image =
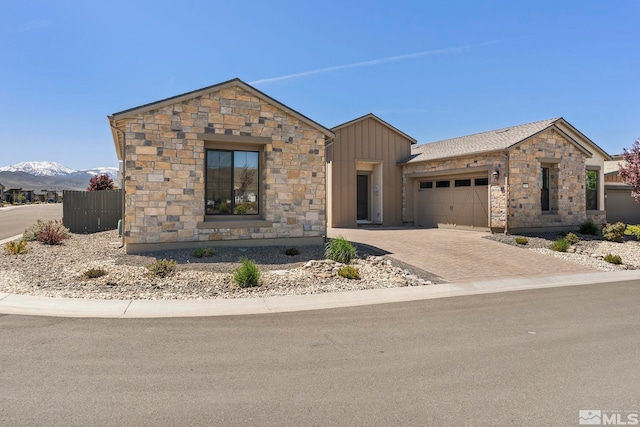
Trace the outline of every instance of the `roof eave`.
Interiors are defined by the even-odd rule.
[[[135,117],[146,112],[185,101],[215,91],[219,91],[234,86],[239,86],[255,96],[275,105],[288,114],[304,122],[323,133],[326,138],[332,138],[336,136],[334,132],[264,93],[244,82],[240,78],[235,78],[230,80],[175,96],[139,106],[112,114],[111,117],[118,120]]]
[[[389,128],[400,135],[409,140],[412,145],[417,143],[416,139],[401,131],[397,128],[372,113],[368,113],[364,115],[351,120],[333,127],[330,129],[334,132],[338,130],[351,125],[358,122],[369,118],[373,119],[377,121],[381,124]]]

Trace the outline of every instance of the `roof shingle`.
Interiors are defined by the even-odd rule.
[[[412,148],[412,155],[401,163],[412,163],[430,160],[453,157],[478,153],[502,150],[510,147],[529,137],[530,137],[544,130],[563,118],[555,118],[546,120],[479,133],[466,136],[433,142],[420,145]]]

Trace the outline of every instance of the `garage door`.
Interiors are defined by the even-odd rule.
[[[488,180],[486,176],[441,178],[435,179],[421,180],[418,193],[418,204],[417,225],[428,227],[459,227],[488,228]]]
[[[611,223],[620,221],[626,224],[640,224],[640,203],[636,202],[631,196],[631,189],[615,189],[607,188],[605,192],[606,194],[605,205],[607,220],[607,222]]]

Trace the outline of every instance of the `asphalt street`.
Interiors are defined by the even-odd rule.
[[[242,316],[170,319],[75,319],[3,315],[0,320],[0,425],[154,425],[434,425],[438,426],[577,425],[580,409],[640,411],[640,281],[606,284],[558,288],[304,312]]]
[[[35,223],[37,219],[48,220],[61,220],[63,215],[63,209],[62,204],[34,204],[0,209],[0,240],[15,236],[23,233],[26,228]]]

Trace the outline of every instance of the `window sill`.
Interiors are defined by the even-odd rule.
[[[604,214],[607,212],[603,210],[599,210],[595,209],[597,210],[586,210],[586,213],[589,214]]]
[[[258,219],[236,220],[222,220],[208,219],[203,222],[199,222],[197,225],[197,229],[226,229],[249,228],[263,228],[272,226],[272,222],[270,221]]]

